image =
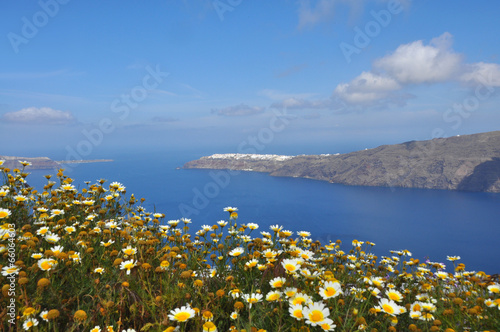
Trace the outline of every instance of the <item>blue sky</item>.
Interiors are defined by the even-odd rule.
[[[498,130],[500,122],[500,48],[499,24],[497,19],[500,3],[488,1],[460,1],[392,0],[388,1],[306,0],[291,1],[238,0],[130,1],[24,0],[3,2],[0,23],[1,46],[0,79],[0,136],[4,153],[35,151],[42,155],[55,150],[62,154],[91,158],[104,148],[127,147],[172,147],[212,149],[216,152],[264,152],[329,153],[398,142]]]

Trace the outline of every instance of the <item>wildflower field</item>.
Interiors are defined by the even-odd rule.
[[[49,175],[42,193],[27,185],[25,169],[6,169],[0,168],[3,179],[0,189],[0,259],[2,294],[0,301],[1,329],[8,331],[193,331],[500,331],[500,287],[498,280],[482,272],[468,272],[457,256],[448,257],[451,273],[445,272],[443,263],[423,262],[413,258],[408,250],[392,250],[387,257],[377,257],[369,252],[374,243],[355,240],[346,245],[340,242],[322,243],[312,240],[310,231],[293,232],[286,229],[286,225],[275,225],[263,230],[258,224],[245,222],[234,207],[223,208],[220,221],[197,220],[207,224],[192,230],[188,219],[170,220],[171,216],[155,211],[149,212],[139,205],[142,201],[127,193],[122,183],[100,180],[78,190],[61,169],[53,180]]]

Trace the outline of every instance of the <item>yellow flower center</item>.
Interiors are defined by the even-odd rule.
[[[45,261],[41,263],[41,268],[45,270],[49,270],[52,266],[52,265],[49,261]]]
[[[387,304],[385,304],[381,307],[383,307],[384,311],[390,314],[394,313],[394,310],[392,306]]]
[[[186,312],[179,312],[173,317],[175,317],[177,321],[183,322],[189,319],[190,317],[190,313]]]
[[[127,269],[130,269],[134,267],[134,264],[132,263],[128,263],[123,266]]]
[[[9,215],[7,211],[0,211],[0,218],[4,218],[8,216]]]
[[[338,292],[332,287],[327,287],[325,291],[325,294],[329,297],[335,296],[334,295]]]
[[[295,317],[299,318],[303,318],[303,315],[302,310],[298,309],[296,309],[293,313]]]
[[[300,304],[305,303],[305,299],[301,297],[297,297],[299,298],[295,298],[293,301],[294,306],[296,304]]]
[[[388,296],[391,300],[398,301],[400,300],[400,296],[396,293],[389,293]]]
[[[313,310],[309,315],[309,317],[310,321],[315,323],[320,322],[324,320],[324,316],[322,311],[317,310]]]
[[[286,264],[285,267],[286,270],[290,272],[292,272],[296,270],[296,266],[293,264]]]

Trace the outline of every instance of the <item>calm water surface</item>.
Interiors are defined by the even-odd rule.
[[[146,210],[166,213],[166,219],[177,219],[184,216],[193,219],[192,230],[197,231],[202,224],[211,224],[228,216],[222,209],[227,206],[239,207],[239,223],[254,222],[260,225],[259,231],[269,231],[269,225],[279,224],[292,231],[306,230],[311,232],[314,240],[319,239],[323,243],[339,239],[343,241],[342,250],[350,250],[352,239],[377,243],[372,251],[379,256],[390,255],[389,250],[409,249],[415,258],[445,263],[451,268],[452,264],[446,261],[446,255],[459,255],[467,270],[484,271],[491,274],[500,272],[499,246],[500,230],[500,194],[472,193],[436,190],[346,186],[306,179],[273,177],[261,173],[241,172],[237,175],[228,176],[220,171],[175,169],[186,162],[212,153],[168,151],[150,153],[135,151],[131,153],[102,156],[115,159],[112,163],[81,164],[68,169],[67,174],[75,179],[81,190],[86,180],[94,182],[100,178],[122,182],[127,188],[127,195],[134,193],[138,198],[144,197]],[[50,171],[32,171],[28,183],[39,187],[45,180],[42,176]]]

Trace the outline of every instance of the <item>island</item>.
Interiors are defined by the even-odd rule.
[[[12,169],[20,169],[24,166],[20,162],[27,162],[30,164],[24,168],[28,170],[43,169],[56,169],[63,168],[63,164],[87,163],[102,162],[112,162],[112,159],[105,159],[83,160],[73,160],[55,161],[47,157],[28,157],[6,156],[0,155],[0,160],[4,160],[2,167]]]
[[[392,145],[384,145],[371,149],[342,154],[303,155],[293,156],[257,154],[216,154],[187,162],[182,169],[219,169],[262,172],[268,173],[273,176],[309,178],[347,185],[438,189],[500,193],[500,131],[433,139],[424,141],[413,141]]]

